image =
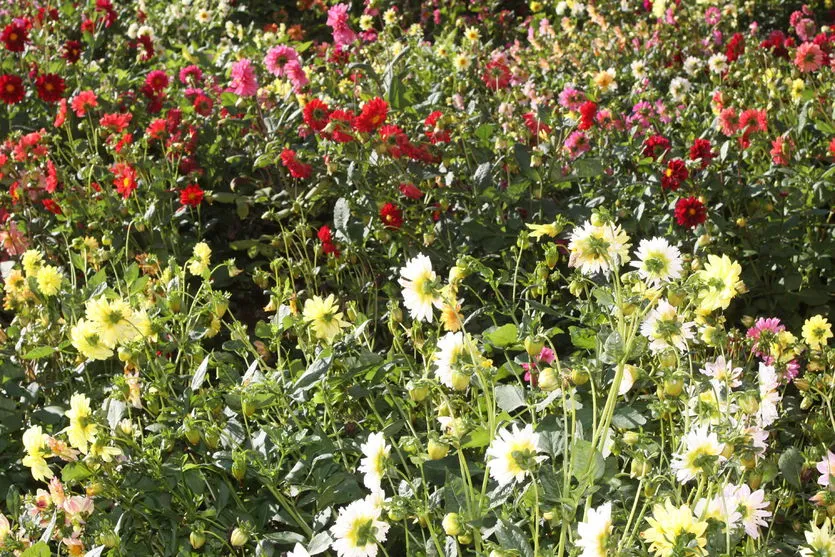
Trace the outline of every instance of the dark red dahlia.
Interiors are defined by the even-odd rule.
[[[700,160],[702,169],[706,168],[711,162],[716,155],[712,150],[712,146],[709,140],[700,138],[696,138],[689,151],[689,158],[693,161]]]
[[[681,226],[689,228],[695,227],[705,222],[707,214],[706,206],[700,200],[692,196],[687,198],[682,198],[677,201],[674,212],[677,223]]]
[[[661,181],[662,188],[666,190],[673,191],[677,190],[681,185],[689,176],[689,172],[684,161],[681,159],[673,159],[668,164],[663,174]]]
[[[23,25],[17,22],[12,22],[6,26],[0,34],[0,39],[4,44],[6,49],[12,52],[22,52],[28,39],[28,29]]]
[[[6,104],[15,104],[24,99],[25,92],[21,78],[12,74],[2,74],[0,77],[0,100]]]
[[[48,73],[50,74],[42,74],[36,79],[35,83],[38,96],[44,101],[50,103],[57,103],[62,97],[66,86],[63,78],[56,74]]]
[[[61,57],[71,64],[76,63],[80,58],[82,51],[82,44],[80,41],[72,40],[68,40],[64,45]]]
[[[670,149],[670,141],[666,138],[660,135],[652,135],[644,141],[643,148],[643,156],[655,159],[661,156]]]

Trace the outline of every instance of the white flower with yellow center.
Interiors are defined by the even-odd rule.
[[[570,237],[569,247],[570,253],[569,266],[578,267],[583,274],[590,276],[602,271],[607,271],[614,266],[618,265],[628,257],[629,243],[629,238],[619,225],[608,223],[597,225],[588,220],[584,225],[574,230]]]
[[[475,351],[475,347],[471,339],[462,332],[450,332],[441,337],[437,344],[437,350],[434,356],[435,374],[442,384],[452,389],[461,391],[465,390],[469,384],[469,374],[462,371],[462,362],[472,362]]]
[[[584,550],[579,557],[606,557],[608,554],[608,541],[612,530],[611,507],[611,502],[607,502],[595,509],[589,509],[586,521],[578,523],[578,531],[579,539],[576,545]]]
[[[390,525],[380,519],[382,511],[379,498],[372,494],[364,499],[353,502],[341,509],[335,523],[331,528],[331,532],[336,539],[332,545],[332,549],[336,551],[339,557],[375,557],[378,552],[378,543],[385,541]]]
[[[670,245],[666,239],[659,237],[641,240],[635,254],[637,259],[631,262],[632,266],[636,268],[639,276],[651,286],[657,286],[664,282],[668,282],[680,278],[682,270],[682,263],[680,251],[677,247]]]
[[[665,299],[661,299],[642,324],[640,331],[650,342],[649,347],[653,353],[659,353],[671,347],[681,350],[686,350],[686,341],[694,339],[694,322],[684,322],[678,314],[676,308]]]
[[[404,304],[409,311],[411,318],[432,323],[433,318],[433,306],[442,307],[442,302],[437,282],[437,277],[432,268],[431,260],[422,253],[407,262],[406,266],[400,269],[400,278],[398,282],[403,289]]]
[[[366,488],[373,492],[377,492],[381,490],[381,481],[385,472],[385,464],[390,452],[390,447],[386,442],[382,433],[379,432],[370,434],[366,442],[360,447],[364,456],[361,461],[359,469],[364,475],[363,481]]]
[[[711,382],[718,386],[723,386],[727,385],[730,388],[735,388],[741,386],[742,367],[734,367],[732,361],[728,360],[721,354],[714,362],[706,362],[700,372],[711,378]]]
[[[502,486],[506,485],[514,481],[521,482],[533,471],[538,464],[548,458],[544,456],[538,456],[540,444],[540,435],[534,432],[533,427],[529,424],[520,430],[515,423],[511,430],[505,429],[500,430],[488,449],[486,454],[489,460],[487,464],[490,476]]]
[[[694,479],[703,472],[706,465],[716,460],[725,460],[721,455],[724,449],[724,444],[719,441],[716,433],[710,432],[708,426],[697,426],[684,437],[682,444],[682,451],[673,455],[673,461],[671,466],[676,472],[676,477],[680,482],[685,483]]]

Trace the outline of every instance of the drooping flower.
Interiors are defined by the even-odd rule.
[[[284,149],[280,156],[281,162],[290,173],[293,178],[304,179],[309,178],[312,172],[312,166],[302,162],[298,159],[295,151],[290,149]]]
[[[338,310],[338,306],[334,295],[330,294],[328,297],[323,299],[319,296],[314,296],[306,300],[303,311],[304,320],[310,323],[317,338],[330,342],[340,333],[342,328],[350,326],[343,318],[343,313]]]
[[[805,321],[802,330],[802,336],[807,345],[813,349],[821,349],[822,346],[826,346],[829,339],[833,337],[832,326],[822,315],[815,315]]]
[[[653,516],[647,520],[651,527],[640,534],[650,545],[650,550],[658,557],[673,557],[678,547],[686,546],[688,550],[687,555],[696,556],[708,554],[705,549],[707,541],[704,535],[708,525],[693,514],[691,509],[686,503],[676,508],[668,497],[663,504],[654,504],[653,509]]]
[[[364,486],[373,492],[377,492],[381,490],[381,481],[385,472],[386,459],[388,458],[391,447],[387,444],[383,435],[380,431],[369,435],[367,442],[361,445],[361,450],[363,454],[359,469],[364,475],[363,480]]]
[[[339,510],[335,523],[330,530],[335,539],[331,548],[336,551],[339,557],[375,557],[378,552],[378,544],[385,541],[390,525],[381,520],[381,506],[377,496],[373,494],[364,499],[352,502],[347,506]]]
[[[537,465],[548,458],[537,454],[540,452],[540,435],[534,432],[532,425],[528,423],[521,431],[515,423],[511,429],[503,428],[497,432],[497,436],[492,442],[487,450],[486,455],[489,459],[487,464],[490,476],[502,486],[515,481],[520,482],[530,475]]]
[[[596,225],[590,220],[574,230],[570,236],[569,249],[570,253],[569,266],[578,267],[584,275],[593,275],[600,271],[605,272],[614,266],[618,266],[628,258],[629,238],[619,225],[612,223],[604,223]]]
[[[67,431],[69,443],[83,454],[87,454],[88,450],[88,444],[95,441],[97,430],[97,426],[91,417],[90,399],[82,394],[77,393],[72,395],[70,402],[70,410],[65,414],[70,420],[70,424]]]
[[[612,531],[611,502],[607,502],[594,509],[589,509],[586,519],[578,524],[578,537],[577,546],[583,549],[579,557],[607,557],[609,554],[608,545],[609,537]]]
[[[437,346],[437,350],[434,355],[435,373],[441,383],[452,389],[460,391],[466,390],[469,385],[469,374],[463,370],[463,363],[472,363],[476,348],[471,338],[464,333],[460,332],[449,332],[439,339]]]
[[[709,140],[700,138],[696,138],[689,151],[689,158],[693,161],[700,161],[701,169],[705,169],[716,155],[713,153],[711,144]]]
[[[54,474],[47,464],[45,458],[48,454],[46,450],[48,436],[43,433],[41,426],[32,426],[23,433],[22,441],[26,455],[22,460],[22,464],[30,468],[34,479],[37,481],[53,478]]]
[[[687,347],[687,341],[694,338],[693,328],[694,322],[685,322],[678,314],[677,310],[665,299],[660,299],[658,304],[649,314],[640,327],[641,334],[650,341],[649,348],[654,353],[660,353],[672,347],[684,352]]]
[[[432,323],[433,317],[433,307],[440,307],[442,301],[437,283],[437,277],[432,268],[431,260],[422,253],[407,262],[405,267],[400,269],[400,278],[398,282],[403,289],[404,304],[409,311],[411,318]]]
[[[825,487],[830,487],[831,485],[835,485],[832,481],[832,478],[835,477],[835,454],[828,450],[826,457],[821,461],[817,463],[816,467],[817,471],[821,474],[817,481],[818,484]]]
[[[782,398],[779,391],[780,382],[774,367],[760,362],[758,369],[758,384],[760,396],[760,404],[757,412],[758,424],[764,428],[769,426],[775,422],[779,417],[778,404]]]
[[[642,239],[635,254],[637,259],[631,262],[631,266],[637,268],[639,276],[651,286],[657,286],[664,282],[676,280],[681,277],[682,267],[681,253],[678,248],[672,245],[665,239],[661,237],[656,237],[651,239]]]
[[[189,272],[193,275],[198,276],[202,276],[209,272],[209,267],[212,250],[205,242],[198,242],[193,249],[193,256],[188,266]]]

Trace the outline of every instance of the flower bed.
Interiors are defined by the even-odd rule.
[[[21,0],[0,7],[0,234],[4,300],[0,333],[0,553],[12,555],[331,555],[653,556],[835,554],[835,430],[832,326],[835,178],[835,36],[829,3],[600,0],[596,2],[368,2],[360,4],[179,1],[87,1],[51,6]]]

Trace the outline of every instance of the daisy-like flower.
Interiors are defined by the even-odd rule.
[[[88,359],[97,360],[105,360],[113,355],[113,350],[109,347],[103,344],[99,335],[98,327],[91,322],[85,319],[80,319],[70,331],[71,344]]]
[[[641,536],[650,543],[650,550],[658,557],[672,557],[676,552],[678,547],[688,546],[688,555],[707,555],[705,548],[707,541],[704,535],[707,528],[707,522],[701,521],[695,516],[689,506],[684,504],[677,508],[673,504],[669,497],[663,505],[659,504],[653,505],[653,518],[647,518],[650,528],[642,532]]]
[[[747,534],[754,539],[758,539],[760,535],[760,526],[767,526],[766,518],[773,516],[770,511],[765,510],[770,504],[764,500],[765,494],[764,490],[760,489],[752,492],[750,487],[746,483],[734,488],[734,495],[743,526]]]
[[[21,260],[22,266],[27,277],[31,277],[35,275],[43,262],[43,256],[41,252],[35,249],[30,249],[23,253]]]
[[[817,527],[814,520],[810,523],[810,530],[803,533],[806,539],[806,546],[800,549],[800,555],[803,557],[818,557],[830,555],[835,555],[835,537],[832,532],[832,524],[830,518],[826,517],[820,528]]]
[[[612,530],[611,507],[611,502],[607,502],[595,509],[589,509],[588,515],[586,521],[578,523],[578,531],[579,539],[576,545],[584,550],[579,557],[606,557],[608,554],[608,541]]]
[[[691,90],[691,85],[690,81],[682,77],[676,77],[671,80],[669,87],[669,95],[677,102],[685,102],[687,93]]]
[[[463,72],[470,68],[472,64],[472,60],[470,56],[464,53],[459,53],[453,57],[453,65],[456,71]]]
[[[607,271],[612,267],[618,265],[628,257],[629,243],[629,237],[619,226],[612,223],[604,223],[596,226],[592,221],[587,221],[584,225],[574,230],[570,237],[569,247],[570,253],[569,266],[578,267],[583,274],[590,276],[602,271]]]
[[[462,332],[448,332],[437,342],[437,350],[434,356],[435,374],[444,385],[452,389],[461,391],[466,390],[469,384],[469,374],[462,371],[462,365],[466,362],[471,362],[475,347],[471,339]]]
[[[36,279],[39,291],[45,296],[49,297],[57,294],[63,280],[63,276],[61,272],[57,267],[50,265],[44,265],[37,270]]]
[[[738,503],[738,499],[736,495],[736,486],[726,484],[722,492],[710,499],[701,498],[695,506],[695,515],[699,517],[703,520],[713,519],[725,524],[728,530],[734,530],[738,525],[743,516],[737,511]]]
[[[440,307],[442,302],[437,282],[437,277],[432,268],[431,260],[425,255],[420,254],[407,262],[406,266],[400,269],[400,278],[398,282],[403,289],[404,304],[409,311],[411,318],[432,323],[433,318],[433,306]]]
[[[331,342],[340,332],[342,328],[349,326],[349,323],[343,320],[343,313],[337,310],[339,309],[333,294],[324,299],[319,296],[315,296],[305,301],[303,312],[304,319],[311,324],[316,338]]]
[[[647,72],[646,63],[641,60],[634,60],[630,65],[631,71],[636,80],[641,80],[648,76]]]
[[[822,486],[828,487],[832,484],[831,479],[835,474],[835,455],[831,451],[827,451],[827,456],[815,466],[817,470],[821,475],[818,479],[817,483]]]
[[[676,308],[665,299],[661,299],[642,324],[640,331],[650,342],[649,348],[654,353],[659,353],[671,347],[682,351],[686,349],[686,341],[694,339],[694,322],[684,322],[678,314]]]
[[[678,279],[681,275],[682,269],[682,263],[680,251],[677,247],[670,245],[666,238],[656,237],[648,240],[642,239],[636,252],[637,260],[631,262],[632,266],[637,268],[639,276],[651,286],[657,286],[661,283]]]
[[[718,385],[727,385],[731,388],[739,387],[741,383],[742,368],[738,367],[733,367],[733,363],[721,355],[713,362],[706,362],[704,366],[700,371]]]
[[[727,58],[724,54],[718,53],[711,56],[708,61],[708,66],[711,72],[719,74],[726,72],[728,69],[728,65]]]
[[[88,444],[95,441],[97,430],[97,426],[91,417],[90,399],[84,395],[76,393],[72,395],[70,402],[70,410],[65,414],[70,420],[70,424],[67,430],[69,443],[83,454],[87,454],[88,450]]]
[[[809,347],[813,349],[819,349],[827,344],[828,340],[833,337],[832,326],[822,315],[815,315],[805,321],[802,330],[802,337]]]
[[[610,68],[599,72],[594,76],[593,81],[594,85],[602,92],[612,92],[617,90],[618,86],[616,79],[616,72],[614,68]]]
[[[515,423],[511,430],[505,429],[500,430],[485,453],[489,459],[487,464],[490,476],[502,486],[515,481],[520,482],[540,463],[548,458],[544,456],[538,456],[540,444],[540,435],[534,432],[532,425],[528,424],[521,431]]]
[[[694,479],[704,472],[704,465],[717,459],[724,460],[721,454],[724,449],[724,444],[719,441],[716,433],[710,432],[708,426],[697,426],[683,438],[681,452],[674,454],[671,466],[676,472],[676,477],[680,482],[685,483]]]
[[[683,63],[683,68],[686,74],[690,76],[694,76],[698,73],[702,66],[702,62],[697,58],[693,56],[689,56]]]
[[[86,314],[98,333],[99,342],[110,349],[134,339],[141,334],[133,321],[134,313],[131,307],[123,300],[108,301],[105,297],[101,297],[89,300],[86,304]]]
[[[360,446],[364,456],[361,461],[359,469],[364,475],[363,481],[366,488],[373,492],[377,492],[381,490],[381,481],[385,472],[385,464],[391,448],[386,442],[382,433],[379,432],[370,434],[366,442]]]
[[[355,501],[340,510],[335,523],[331,528],[331,532],[336,539],[331,546],[339,557],[375,557],[378,552],[378,543],[385,541],[390,525],[381,520],[381,507],[379,499],[372,495],[361,500]]]
[[[700,300],[699,305],[700,310],[708,312],[718,309],[726,309],[737,292],[743,286],[740,280],[741,266],[726,255],[718,256],[711,254],[708,258],[708,262],[703,270],[697,272],[696,276],[701,284],[699,295]]]
[[[45,479],[50,479],[55,475],[47,464],[45,458],[48,454],[46,451],[48,436],[44,434],[40,426],[32,426],[23,433],[22,440],[26,454],[22,460],[22,464],[30,468],[34,479],[38,481]]]

